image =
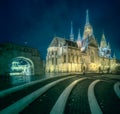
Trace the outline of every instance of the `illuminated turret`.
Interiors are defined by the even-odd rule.
[[[110,45],[108,41],[108,43],[107,48],[110,49]]]
[[[78,48],[80,48],[82,46],[81,39],[80,29],[79,29],[77,42]]]
[[[107,46],[106,39],[104,34],[103,32],[100,44],[101,49],[102,48],[106,48]]]
[[[116,59],[116,56],[114,52],[113,58]]]
[[[89,22],[89,18],[88,9],[86,12],[86,23],[84,29],[84,37],[83,35],[84,39],[85,39],[92,35],[93,35],[93,31],[92,27]]]
[[[72,41],[74,41],[74,37],[73,30],[73,23],[71,21],[71,26],[70,39]]]

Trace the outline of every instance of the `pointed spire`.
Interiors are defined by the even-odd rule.
[[[113,58],[116,58],[116,56],[114,52]]]
[[[73,24],[71,20],[71,30],[70,34],[73,34]]]
[[[104,33],[103,31],[102,38],[102,42],[103,40],[106,44],[106,38]]]
[[[80,28],[78,32],[78,36],[77,43],[79,49],[82,45],[81,39]]]
[[[73,30],[73,24],[71,20],[71,27],[70,36],[70,40],[73,41],[74,41],[74,37]]]
[[[108,43],[107,48],[110,49],[110,45],[108,41]]]
[[[105,35],[103,30],[102,39],[105,40]]]
[[[89,23],[89,13],[87,8],[86,13],[86,25],[90,24]]]
[[[104,33],[105,32],[103,32],[101,40],[100,47],[105,48],[107,47],[106,39]]]
[[[80,30],[79,28],[78,35],[78,40],[82,41],[81,40],[81,37]]]

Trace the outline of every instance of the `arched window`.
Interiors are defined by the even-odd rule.
[[[70,63],[70,55],[68,55],[68,63]]]
[[[74,64],[74,56],[73,54],[72,61]]]
[[[52,58],[52,66],[54,63],[54,58]]]
[[[57,66],[57,58],[55,58],[55,62]]]
[[[76,63],[78,63],[78,56],[76,56]]]
[[[54,55],[54,52],[52,50],[51,54]]]
[[[64,63],[66,63],[66,55],[64,55]]]

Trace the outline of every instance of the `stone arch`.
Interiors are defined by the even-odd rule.
[[[10,60],[9,65],[9,71],[10,75],[34,75],[34,64],[32,60],[28,58],[21,56],[17,57],[15,57]]]

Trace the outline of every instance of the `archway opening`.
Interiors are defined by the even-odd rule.
[[[13,58],[10,62],[9,67],[9,72],[10,76],[17,75],[34,75],[34,66],[33,62],[29,59],[24,57],[15,57],[17,58]]]

